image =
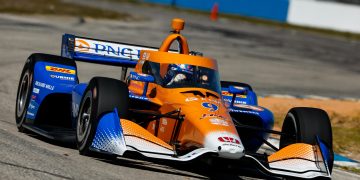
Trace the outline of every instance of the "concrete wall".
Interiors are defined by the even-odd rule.
[[[344,4],[332,2],[319,1],[311,0],[291,0],[290,2],[287,22],[291,24],[305,26],[320,28],[335,30],[339,31],[360,33],[360,6]]]

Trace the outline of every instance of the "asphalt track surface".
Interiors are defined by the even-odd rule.
[[[116,6],[108,3],[99,6],[130,12],[141,18],[146,17],[148,21],[137,21],[121,22],[89,20],[85,23],[81,23],[77,18],[61,17],[24,16],[0,15],[0,95],[1,99],[0,106],[0,179],[149,179],[201,179],[205,178],[220,179],[248,179],[244,177],[239,177],[238,172],[234,172],[223,169],[209,169],[205,166],[183,165],[147,161],[142,159],[134,159],[123,158],[113,161],[96,158],[81,156],[74,147],[49,141],[33,134],[25,134],[17,132],[14,116],[16,90],[21,70],[25,60],[31,53],[40,52],[59,54],[60,50],[60,37],[64,32],[73,33],[84,36],[155,46],[159,46],[161,42],[169,30],[169,22],[172,17],[184,17],[187,21],[187,26],[184,34],[188,37],[191,49],[204,52],[205,55],[215,57],[219,62],[222,79],[231,80],[237,80],[251,83],[258,92],[269,93],[304,94],[313,94],[327,96],[340,96],[344,94],[348,97],[358,98],[360,90],[359,75],[360,70],[359,55],[360,43],[317,35],[249,24],[231,20],[222,20],[216,23],[208,21],[206,17],[199,15],[190,15],[183,13],[176,13],[162,9],[138,7],[131,5]],[[119,68],[78,63],[80,81],[87,81],[94,75],[100,76],[121,77]],[[334,170],[333,179],[356,179],[360,177]],[[162,16],[154,15],[161,10]]]

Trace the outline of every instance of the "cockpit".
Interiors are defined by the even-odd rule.
[[[142,73],[150,75],[154,77],[154,83],[158,84],[165,88],[202,88],[210,90],[216,92],[220,94],[221,92],[221,88],[220,84],[218,71],[205,67],[188,64],[178,64],[160,63],[149,61],[145,61],[142,67]]]

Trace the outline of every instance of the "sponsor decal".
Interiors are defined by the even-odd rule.
[[[144,52],[142,58],[144,60],[149,60],[150,56],[150,54],[146,52]]]
[[[34,96],[33,94],[31,97],[32,100],[35,100],[36,98],[35,94]]]
[[[36,86],[48,89],[49,90],[54,90],[55,87],[52,85],[47,84],[40,82],[36,81],[35,84]]]
[[[137,47],[139,46],[125,45],[123,44],[106,42],[87,39],[77,38],[75,40],[75,51],[78,52],[84,52],[92,54],[101,55],[130,59],[135,60],[139,60],[140,58],[140,51],[143,50],[155,50],[151,48]],[[147,53],[142,55],[145,60],[149,58],[149,54]]]
[[[240,144],[240,141],[237,139],[230,137],[220,137],[217,139],[221,142],[225,142],[229,143]]]
[[[166,118],[162,118],[162,123],[163,125],[167,125],[168,123]]]
[[[222,95],[225,96],[232,96],[234,94],[227,92],[229,91],[222,91]]]
[[[202,98],[193,97],[189,97],[185,99],[185,102],[198,101],[198,100],[212,102],[213,103],[220,104],[221,102],[221,100],[214,99]]]
[[[129,95],[130,99],[131,98],[143,100],[148,100],[148,98],[146,97],[141,96]]]
[[[244,108],[253,110],[258,111],[264,111],[264,109],[260,107],[256,106],[254,106],[243,104],[234,104],[235,107]]]
[[[35,116],[34,113],[32,113],[28,111],[27,110],[27,115],[34,117]]]
[[[35,107],[30,101],[29,105],[29,109],[35,109]]]
[[[248,104],[244,101],[242,101],[236,100],[235,99],[234,104]],[[224,99],[225,102],[227,102],[231,103],[231,99]]]
[[[134,74],[136,73],[130,73],[130,78],[131,80],[140,81],[144,81],[149,79],[150,77],[151,79],[151,76],[146,74],[138,73]]]
[[[229,91],[222,91],[222,96],[233,96],[233,94],[228,92]],[[236,97],[239,98],[247,98],[247,96],[245,95],[237,94]]]
[[[236,148],[241,148],[243,147],[239,144],[233,143],[225,143],[220,146],[230,146]]]
[[[74,101],[72,104],[72,111],[73,117],[77,117],[78,115],[79,108],[79,104],[76,104]]]
[[[75,81],[75,77],[64,76],[60,75],[53,75],[53,74],[49,76],[52,78],[63,80],[71,81]]]
[[[228,126],[229,126],[229,124],[226,120],[217,118],[212,118],[208,120],[210,121],[210,123],[215,125]]]
[[[86,40],[80,39],[76,39],[75,42],[75,51],[84,52],[88,52],[90,49],[90,45]]]
[[[38,110],[38,105],[35,100],[31,100],[28,106],[28,111],[26,113],[26,118],[33,119],[35,118],[35,115]]]
[[[230,112],[244,113],[249,114],[260,115],[260,113],[255,111],[242,110],[238,110],[230,109]]]
[[[204,114],[199,118],[202,119],[209,117],[212,117],[222,119],[227,119],[225,117],[220,115],[214,114]]]
[[[185,102],[197,101],[199,99],[195,97],[189,97],[185,99]]]
[[[48,71],[60,73],[71,74],[75,74],[76,72],[75,70],[71,69],[61,68],[59,67],[49,66],[44,67],[46,68],[46,71]]]
[[[243,87],[238,86],[234,86],[235,89],[241,90],[245,90],[245,88]]]
[[[41,89],[35,88],[33,88],[33,93],[38,94],[39,94],[40,90]]]
[[[214,112],[218,110],[218,106],[214,104],[206,102],[202,103],[202,106],[209,109],[210,112]]]
[[[222,103],[221,102],[221,100],[213,99],[201,98],[202,101],[206,101],[218,104]]]

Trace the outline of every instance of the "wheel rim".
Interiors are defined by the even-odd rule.
[[[26,72],[21,81],[20,87],[18,92],[17,109],[17,116],[20,117],[24,112],[26,104],[28,100],[27,98],[29,91],[30,87],[29,76],[28,72],[27,74]]]
[[[88,133],[88,132],[90,129],[90,124],[91,114],[92,104],[91,95],[89,98],[88,94],[85,98],[85,100],[80,109],[79,115],[78,116],[77,129],[77,133],[78,141],[81,143]]]

